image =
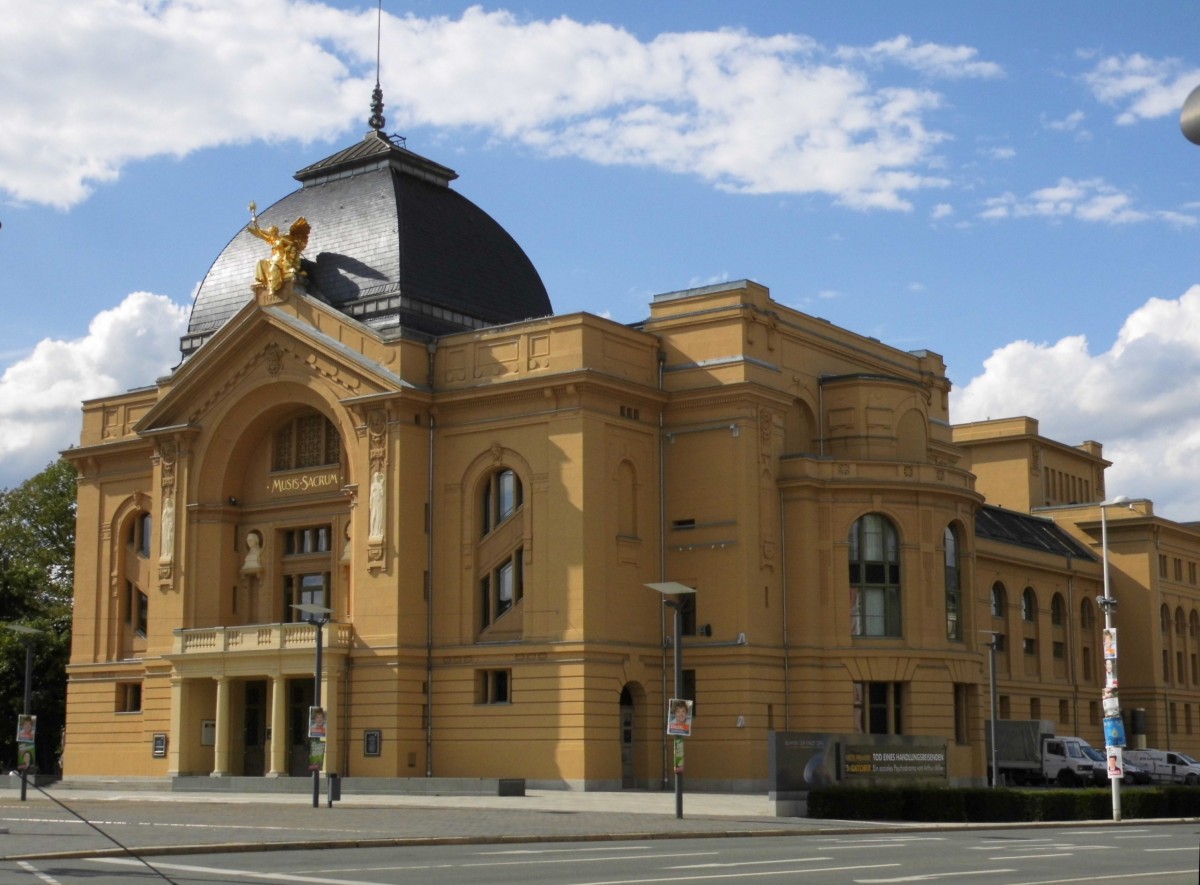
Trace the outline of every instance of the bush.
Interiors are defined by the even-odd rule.
[[[959,791],[963,796],[965,819],[970,822],[1014,822],[1032,819],[1031,803],[1029,797],[1035,794],[1013,789],[968,788]]]
[[[1111,792],[1105,789],[1072,789],[1026,790],[1006,788],[948,788],[921,786],[896,787],[823,787],[808,793],[808,815],[812,818],[888,821],[898,820],[932,822],[996,822],[1101,820],[1112,819]],[[1122,791],[1122,819],[1148,819],[1170,817],[1200,817],[1200,787],[1164,787]]]

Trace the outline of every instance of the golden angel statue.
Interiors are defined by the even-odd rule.
[[[256,265],[255,281],[265,286],[271,294],[277,293],[282,287],[284,282],[305,276],[301,266],[301,256],[307,245],[311,227],[303,216],[293,222],[287,233],[281,233],[278,227],[273,225],[263,230],[258,224],[255,203],[251,202],[249,206],[253,218],[247,229],[250,233],[271,245],[271,258],[260,260]]]

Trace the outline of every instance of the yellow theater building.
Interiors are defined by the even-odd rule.
[[[700,789],[764,790],[773,731],[943,736],[952,783],[985,780],[984,723],[989,714],[989,637],[998,632],[997,672],[1002,716],[1050,719],[1100,745],[1097,596],[1103,592],[1096,515],[1106,464],[1096,443],[1071,448],[1042,438],[1028,419],[951,427],[945,366],[935,352],[905,352],[780,305],[763,286],[746,280],[655,296],[643,321],[627,326],[588,314],[556,315],[534,266],[500,225],[450,187],[455,173],[373,130],[360,142],[295,174],[301,187],[265,211],[222,250],[198,291],[178,368],[140,389],[84,403],[81,444],[65,454],[79,471],[76,583],[64,767],[67,778],[306,777],[318,641],[321,649],[320,705],[327,715],[323,770],[359,778],[524,778],[530,786],[587,789],[660,786],[670,773],[665,710],[673,694],[671,618],[650,582],[685,583],[682,694],[694,701],[694,726],[686,744],[689,785]],[[1148,501],[1137,512],[1111,509],[1123,630],[1146,632],[1149,649],[1128,676],[1153,729],[1165,722],[1195,750],[1198,533],[1154,519]],[[1165,541],[1167,579],[1132,564]],[[1158,680],[1159,641],[1172,692]]]

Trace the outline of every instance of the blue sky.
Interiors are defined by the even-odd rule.
[[[407,136],[409,148],[460,172],[454,186],[505,225],[539,268],[557,312],[590,311],[628,323],[645,317],[652,294],[730,279],[755,278],[777,301],[904,349],[942,353],[954,384],[953,421],[1027,414],[1061,442],[1101,441],[1110,460],[1109,493],[1151,498],[1164,516],[1200,519],[1200,150],[1179,134],[1179,106],[1200,79],[1200,5],[1184,2],[527,2],[473,6],[436,0],[384,0],[382,77],[389,131]],[[246,220],[249,199],[265,207],[297,187],[291,174],[362,136],[375,74],[375,4],[281,0],[0,0],[0,120],[0,427],[0,488],[17,484],[78,438],[79,400],[149,383],[177,362],[177,341],[194,293],[213,259]]]

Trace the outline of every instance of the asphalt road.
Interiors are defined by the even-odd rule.
[[[69,859],[0,864],[0,882],[51,885],[126,885],[145,882],[228,883],[284,882],[299,885],[469,885],[661,885],[665,883],[809,883],[859,885],[914,882],[977,883],[984,885],[1061,885],[1084,882],[1160,885],[1195,885],[1200,867],[1200,823],[1166,825],[903,832],[868,834],[623,840],[603,842],[409,846],[378,848],[279,851],[147,858],[154,871],[131,858]]]

